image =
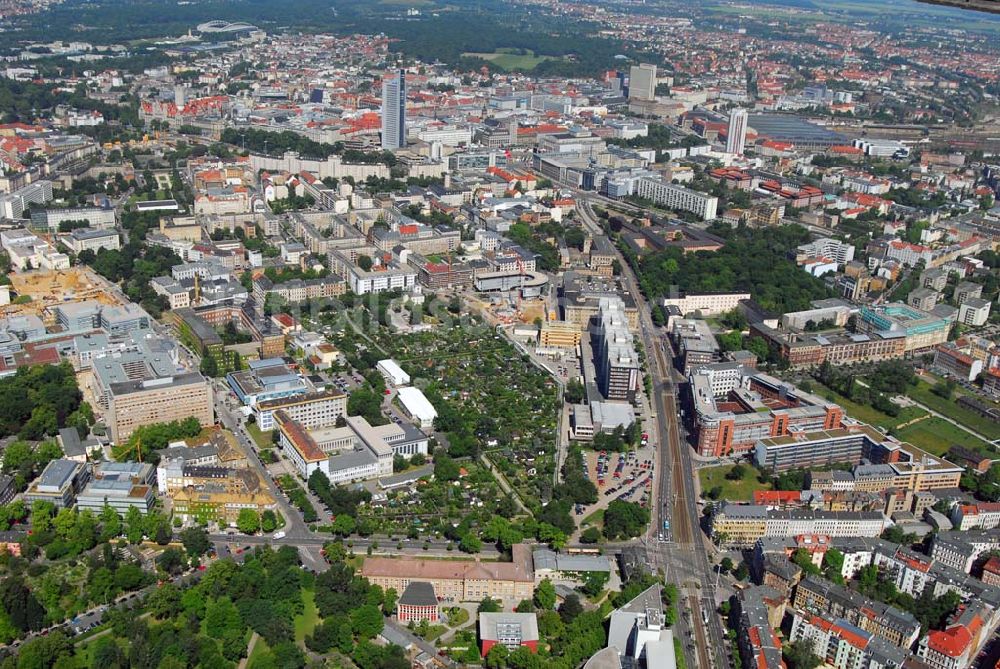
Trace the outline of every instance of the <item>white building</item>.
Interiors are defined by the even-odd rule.
[[[114,230],[106,230],[86,228],[79,228],[72,231],[62,239],[71,250],[78,254],[86,249],[96,252],[102,249],[116,250],[121,248],[118,233]]]
[[[437,412],[420,389],[413,387],[403,387],[398,389],[398,396],[403,408],[407,415],[417,422],[422,429],[428,429],[433,427],[433,423],[437,416]]]
[[[959,322],[968,326],[977,327],[985,325],[989,317],[991,304],[989,301],[978,298],[969,298],[960,306]]]
[[[717,217],[718,198],[686,188],[678,186],[656,179],[645,177],[637,180],[636,187],[636,195],[668,208],[692,212],[704,220],[713,220]]]
[[[657,81],[657,69],[656,65],[643,63],[630,68],[628,95],[629,99],[653,100],[655,97],[655,92]]]
[[[748,114],[745,109],[739,108],[731,111],[727,133],[726,153],[737,155],[743,154],[746,139]]]
[[[722,314],[738,307],[740,301],[750,299],[750,293],[701,293],[699,294],[688,294],[682,297],[669,297],[663,299],[662,305],[665,309],[675,305],[682,314],[687,314],[698,312],[707,317]]]
[[[406,385],[410,383],[410,377],[396,362],[391,359],[385,359],[377,362],[377,369],[390,384],[397,387]]]

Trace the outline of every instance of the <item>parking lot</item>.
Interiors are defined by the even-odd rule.
[[[610,502],[617,499],[637,503],[644,507],[649,507],[652,502],[651,498],[654,479],[654,466],[656,454],[653,444],[647,442],[647,445],[625,453],[603,452],[585,450],[586,475],[598,488],[598,502],[592,505],[580,505],[575,509],[576,515],[585,517],[607,507]]]

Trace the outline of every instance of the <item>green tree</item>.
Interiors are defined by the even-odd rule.
[[[371,639],[380,634],[384,626],[384,619],[382,613],[377,606],[366,604],[353,610],[350,615],[352,629],[355,634],[366,639]]]
[[[274,532],[277,529],[278,523],[277,517],[274,511],[267,509],[261,515],[261,530],[266,533]]]
[[[608,505],[604,515],[604,533],[607,538],[613,540],[619,537],[630,538],[640,536],[650,521],[650,512],[636,503],[619,500],[614,500]]]
[[[242,533],[250,535],[255,534],[260,530],[261,520],[257,511],[249,508],[240,509],[237,519],[237,527]]]
[[[783,657],[789,669],[815,669],[821,664],[823,660],[813,652],[813,648],[811,644],[804,640],[799,640],[785,646],[782,651]]]
[[[180,538],[182,543],[189,557],[199,557],[207,553],[211,547],[211,543],[207,532],[202,528],[189,528],[181,531]]]
[[[544,610],[550,610],[554,609],[557,599],[555,588],[551,581],[547,578],[544,578],[535,589],[533,601],[537,608]]]
[[[125,515],[125,532],[127,540],[132,544],[137,544],[141,542],[144,536],[146,527],[144,518],[136,506],[130,506]]]
[[[502,606],[500,602],[487,596],[478,604],[477,611],[480,613],[493,613],[502,611]]]

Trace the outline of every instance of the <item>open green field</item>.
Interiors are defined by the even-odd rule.
[[[698,472],[701,488],[703,494],[717,486],[722,489],[719,499],[729,501],[745,501],[751,499],[756,490],[771,490],[771,484],[761,484],[757,479],[757,470],[744,464],[745,473],[742,479],[737,481],[730,480],[725,477],[735,465],[722,465],[716,467],[700,468]]]
[[[933,410],[958,422],[990,440],[1000,439],[1000,426],[977,414],[958,405],[956,401],[959,396],[972,394],[960,387],[956,388],[954,399],[949,400],[932,393],[932,384],[921,379],[916,386],[910,388],[907,393],[909,397]]]
[[[900,430],[895,434],[900,440],[907,441],[933,454],[942,456],[954,445],[958,445],[987,454],[994,454],[995,450],[990,445],[961,428],[940,418],[932,416]]]
[[[302,597],[304,604],[304,608],[303,613],[296,616],[294,620],[294,631],[296,643],[303,644],[306,636],[312,634],[319,621],[319,614],[318,609],[315,603],[315,591],[311,588],[307,588],[302,591]]]
[[[536,55],[532,50],[524,50],[526,53],[518,53],[513,49],[501,48],[489,53],[477,52],[465,52],[463,56],[483,59],[507,71],[529,71],[535,68],[539,63],[557,58],[553,56]]]
[[[882,429],[887,430],[925,415],[926,411],[918,407],[901,407],[900,414],[894,417],[884,413],[872,407],[856,403],[825,386],[819,385],[817,393],[829,400],[837,403],[847,412],[848,416]]]
[[[248,432],[255,442],[259,449],[271,448],[273,446],[271,434],[272,434],[271,430],[265,433],[261,431],[257,424],[254,422],[247,422],[246,427]]]

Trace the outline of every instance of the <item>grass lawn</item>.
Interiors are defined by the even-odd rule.
[[[818,387],[818,394],[840,405],[847,413],[851,417],[877,427],[887,430],[922,416],[926,415],[926,411],[918,407],[901,407],[899,415],[892,417],[870,406],[858,404],[828,388],[817,383]]]
[[[253,651],[247,659],[246,665],[247,669],[255,669],[255,665],[259,664],[262,657],[270,651],[269,647],[262,637],[259,637],[254,646]]]
[[[522,54],[510,53],[503,49],[498,49],[497,51],[489,53],[475,52],[471,52],[463,54],[465,56],[484,59],[507,71],[529,71],[535,68],[539,63],[556,58],[552,56],[538,56],[529,50],[528,53]]]
[[[746,471],[741,480],[733,481],[726,478],[726,475],[735,465],[722,465],[714,467],[702,468],[698,470],[702,494],[717,486],[723,488],[719,499],[731,501],[745,501],[751,499],[754,491],[759,490],[771,490],[770,484],[761,484],[757,479],[757,470],[747,465],[742,465]]]
[[[248,432],[255,442],[259,449],[265,449],[273,447],[271,431],[265,433],[261,431],[255,422],[249,422],[246,426]]]
[[[580,524],[581,528],[592,526],[602,527],[603,523],[604,509],[599,509],[585,517]]]
[[[467,623],[470,617],[468,610],[460,607],[456,607],[448,610],[448,622],[451,627],[455,628],[460,627],[466,623]]]
[[[934,394],[930,383],[920,380],[916,386],[912,386],[907,392],[908,396],[933,410],[954,420],[984,436],[992,440],[1000,439],[1000,426],[979,415],[960,406],[956,401],[959,395],[966,394],[963,389],[957,387],[955,399],[949,400]]]
[[[988,454],[995,453],[995,449],[985,442],[975,437],[966,431],[938,417],[931,417],[898,431],[897,436],[901,440],[909,442],[933,454],[943,456],[951,446],[958,444],[977,451]]]
[[[302,591],[302,597],[304,604],[304,610],[302,614],[296,616],[294,620],[294,625],[295,641],[300,644],[304,643],[304,640],[307,635],[312,634],[319,621],[319,616],[318,609],[315,603],[315,591],[311,588],[307,588]]]

